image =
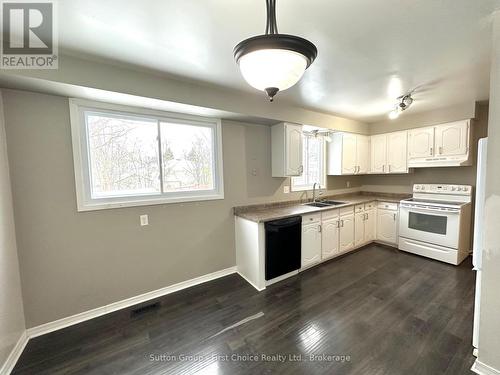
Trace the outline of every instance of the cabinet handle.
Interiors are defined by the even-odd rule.
[[[393,216],[393,220],[396,221],[396,213],[394,213]]]
[[[342,218],[341,223],[341,227],[344,227],[344,221]]]
[[[320,225],[318,225],[318,232],[321,233],[322,231],[322,226]]]
[[[388,171],[390,174],[391,170],[391,166],[389,163],[388,167]]]
[[[336,222],[337,224],[336,228],[340,228],[340,222],[338,219]]]
[[[300,176],[303,172],[303,168],[304,169],[303,165],[300,165],[299,167],[299,171],[298,169]]]
[[[385,173],[385,165],[383,165],[382,168],[383,173]]]
[[[442,149],[443,149],[441,145],[439,148],[439,152],[440,156],[442,153]]]
[[[434,153],[433,152],[434,150],[432,146],[430,149],[430,156],[433,156]]]

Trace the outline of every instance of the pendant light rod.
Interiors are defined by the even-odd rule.
[[[276,17],[276,0],[266,0],[267,17],[266,24],[266,29],[265,33],[266,35],[273,34],[278,34],[277,24]]]

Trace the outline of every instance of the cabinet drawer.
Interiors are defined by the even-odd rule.
[[[354,213],[354,207],[352,206],[348,207],[346,207],[339,209],[340,216],[352,214]]]
[[[397,211],[398,209],[398,203],[390,202],[379,202],[378,204],[378,208],[381,209],[392,210]]]
[[[359,204],[355,206],[355,213],[363,212],[364,210],[364,204]]]
[[[302,225],[306,225],[312,223],[320,222],[321,220],[321,213],[312,213],[314,214],[303,215],[302,218]]]
[[[333,210],[324,211],[321,216],[322,220],[326,220],[339,217],[339,210],[337,209],[331,209]]]
[[[375,208],[376,206],[375,202],[368,202],[370,203],[365,203],[364,208],[365,210],[369,210]]]

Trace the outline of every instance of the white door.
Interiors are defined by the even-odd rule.
[[[386,170],[387,154],[387,136],[384,134],[380,135],[376,135],[371,137],[370,146],[371,153],[370,154],[370,173],[383,173],[387,172]]]
[[[335,255],[339,252],[339,218],[333,218],[322,221],[322,234],[321,232],[322,240],[322,254],[321,259],[326,259],[331,257]]]
[[[408,173],[407,158],[408,153],[407,148],[407,131],[402,132],[398,132],[387,134],[387,164],[388,164],[386,172],[391,173]]]
[[[356,134],[344,133],[342,141],[342,174],[352,174],[356,173],[357,168],[356,159]]]
[[[301,176],[303,167],[302,164],[302,126],[293,124],[285,124],[285,152],[286,174],[289,176]]]
[[[319,262],[321,259],[321,242],[320,223],[307,224],[302,226],[302,242],[301,247],[302,259],[301,264],[302,268],[304,268]]]
[[[365,231],[365,212],[355,213],[355,221],[354,226],[355,230],[354,239],[354,245],[355,247],[360,245],[364,243]]]
[[[370,242],[375,240],[376,236],[376,215],[375,213],[376,211],[372,209],[365,212],[364,233],[364,242]]]
[[[356,137],[356,159],[357,169],[356,173],[361,174],[367,174],[369,169],[370,145],[370,139],[368,136],[358,135]]]
[[[424,128],[419,128],[410,130],[408,134],[409,142],[409,158],[412,159],[425,158],[430,157],[434,155],[434,127],[426,127]]]
[[[339,235],[340,239],[339,243],[339,247],[340,253],[351,249],[354,247],[354,213],[349,215],[343,216],[340,217],[340,230]]]
[[[436,155],[441,156],[466,155],[468,143],[468,121],[460,121],[452,123],[439,125],[435,127],[436,151]]]

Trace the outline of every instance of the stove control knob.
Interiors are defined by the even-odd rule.
[[[466,192],[469,190],[468,187],[465,187],[462,189]]]
[[[455,186],[452,186],[451,190],[454,191],[457,189]]]
[[[425,185],[422,185],[421,188],[421,190],[425,190]]]
[[[415,190],[419,190],[420,188],[420,186],[419,185],[415,185]]]

